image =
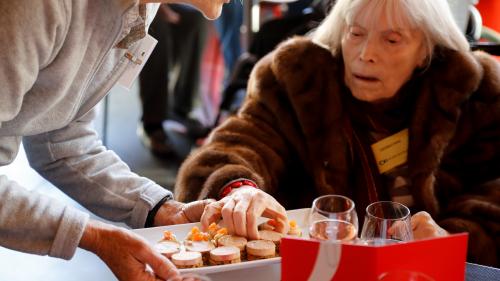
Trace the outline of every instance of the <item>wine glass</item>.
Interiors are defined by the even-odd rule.
[[[413,238],[410,219],[411,219],[410,210],[404,205],[397,202],[385,201],[371,203],[366,209],[365,218],[361,234],[361,239],[365,245],[384,245],[393,244],[405,241],[411,241]]]
[[[322,241],[350,241],[357,238],[358,228],[358,220],[354,202],[350,199],[344,196],[338,195],[325,195],[315,199],[313,202],[309,217],[309,237]]]

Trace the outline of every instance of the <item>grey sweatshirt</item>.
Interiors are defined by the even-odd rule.
[[[14,1],[0,1],[0,71],[0,165],[10,164],[15,158],[22,140],[31,166],[46,179],[96,214],[110,220],[124,222],[133,227],[143,227],[148,213],[161,198],[172,194],[160,186],[131,172],[127,165],[120,160],[118,156],[104,147],[90,124],[94,116],[92,108],[102,99],[131,62],[123,56],[127,50],[113,48],[127,30],[127,17],[133,9],[137,9],[137,0],[18,0]],[[41,194],[31,192],[0,174],[0,246],[26,252],[70,259],[77,248],[89,215]],[[133,44],[128,50],[133,53],[138,44]]]

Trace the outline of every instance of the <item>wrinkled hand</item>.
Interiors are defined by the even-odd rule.
[[[188,203],[182,203],[174,200],[170,200],[161,206],[156,215],[153,224],[156,226],[180,224],[195,222],[198,222],[202,216],[206,205],[207,205],[216,201],[212,199],[203,200],[195,201]]]
[[[96,221],[90,220],[87,224],[79,246],[94,253],[102,259],[120,281],[134,281],[167,280],[171,278],[179,278],[179,272],[169,260],[154,250],[143,238],[128,230]],[[149,265],[152,270],[146,270],[146,265]]]
[[[432,218],[429,213],[422,211],[412,216],[411,221],[414,239],[417,240],[429,238],[440,237],[449,235],[449,233],[438,225]]]
[[[244,186],[234,190],[221,200],[208,205],[205,210],[201,219],[202,227],[205,231],[210,223],[219,221],[222,217],[227,228],[230,233],[234,233],[239,236],[248,237],[251,239],[259,239],[258,230],[258,218],[262,216],[269,218],[275,219],[277,223],[275,231],[285,233],[288,229],[288,221],[285,208],[276,201],[273,197],[261,190],[250,186]]]

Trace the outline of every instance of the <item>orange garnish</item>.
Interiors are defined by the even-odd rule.
[[[217,233],[217,234],[224,235],[228,234],[228,232],[227,228],[222,228],[218,230]]]
[[[194,226],[191,230],[192,235],[193,234],[200,233],[200,231],[198,227]]]
[[[203,240],[207,241],[210,240],[210,234],[208,233],[203,233],[202,231],[202,234]]]
[[[214,222],[210,224],[208,228],[210,231],[215,231],[219,229],[219,226]]]
[[[209,238],[209,234],[201,232],[197,232],[199,233],[194,233],[192,236],[192,241],[198,241],[196,242],[203,241],[208,241],[210,237]]]
[[[192,240],[195,241],[203,241],[203,237],[201,233],[196,233],[192,235]]]
[[[295,228],[297,226],[297,222],[295,220],[291,220],[289,221],[289,225],[291,228]]]
[[[173,240],[173,233],[170,231],[167,230],[163,232],[163,237],[164,235],[163,239],[166,240]]]

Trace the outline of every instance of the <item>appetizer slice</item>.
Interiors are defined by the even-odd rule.
[[[201,267],[203,266],[203,262],[201,254],[198,252],[178,252],[180,253],[173,254],[171,258],[172,261],[176,267],[180,269],[187,268],[196,268]]]
[[[247,258],[249,261],[254,260],[272,258],[276,256],[276,246],[273,242],[265,240],[253,240],[248,242],[246,246]]]
[[[237,247],[240,251],[240,255],[241,259],[245,259],[246,254],[245,249],[247,243],[247,239],[244,237],[237,236],[231,235],[224,235],[218,239],[217,242],[217,246],[230,246]]]
[[[208,264],[209,257],[210,255],[210,251],[215,248],[215,245],[210,241],[190,241],[188,240],[184,242],[185,249],[188,251],[193,252],[199,252],[202,256],[202,257],[204,264]]]
[[[219,228],[216,232],[214,236],[213,235],[213,240],[216,245],[217,243],[217,242],[222,236],[223,238],[223,236],[228,234],[228,232],[227,228]]]
[[[259,231],[258,231],[260,239],[261,240],[267,240],[273,242],[276,246],[276,251],[279,255],[279,248],[282,236],[284,236],[282,234],[274,231],[266,230],[261,230]]]
[[[155,245],[155,249],[161,254],[170,259],[172,255],[178,253],[180,250],[180,246],[181,246],[178,242],[172,241],[160,241]]]
[[[210,256],[209,263],[212,265],[220,265],[227,264],[240,263],[241,261],[240,252],[239,248],[230,246],[226,246],[222,247],[219,247],[214,249],[210,252]]]

